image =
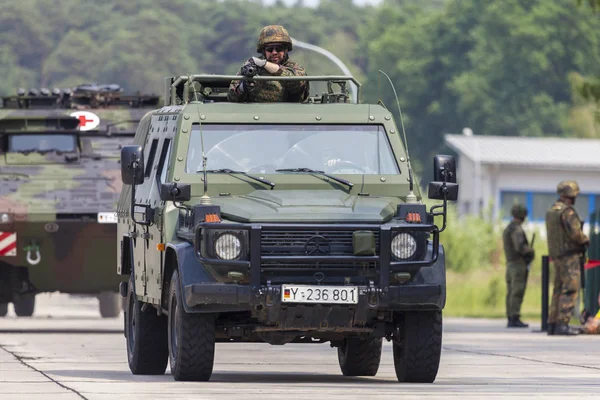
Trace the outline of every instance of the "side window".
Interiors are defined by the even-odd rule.
[[[165,139],[162,148],[158,165],[157,176],[159,185],[165,182],[166,178],[167,170],[168,170],[167,165],[171,149],[171,139]]]
[[[156,153],[158,145],[158,139],[153,139],[152,144],[151,142],[150,152],[145,161],[146,163],[144,176],[146,177],[144,178],[149,178],[151,173],[152,167]]]

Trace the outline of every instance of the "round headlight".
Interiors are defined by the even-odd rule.
[[[5,213],[1,213],[0,216],[0,222],[2,223],[6,223],[10,222],[11,219],[9,214]]]
[[[393,255],[398,259],[408,259],[412,257],[416,252],[417,248],[417,244],[415,238],[411,235],[407,233],[400,233],[393,238],[391,244],[391,250]]]
[[[239,258],[241,251],[241,243],[239,238],[235,235],[228,233],[226,233],[219,236],[216,240],[214,244],[216,254],[218,258],[225,260],[233,260]]]

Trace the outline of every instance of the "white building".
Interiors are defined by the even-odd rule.
[[[447,134],[444,141],[458,153],[457,166],[457,181],[459,185],[458,207],[461,214],[470,213],[478,213],[491,205],[494,218],[501,217],[507,220],[510,216],[510,208],[516,201],[528,207],[530,222],[543,223],[546,211],[556,199],[556,186],[562,180],[576,180],[582,192],[577,199],[575,207],[582,219],[588,220],[591,213],[600,208],[600,139],[541,138],[463,135]]]

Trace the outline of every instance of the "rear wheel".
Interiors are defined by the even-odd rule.
[[[436,378],[440,362],[442,341],[442,311],[424,311],[422,312],[409,312],[399,316],[397,323],[397,335],[394,339],[393,348],[394,365],[398,381],[405,382],[432,383]]]
[[[341,370],[344,376],[375,376],[379,368],[382,350],[382,338],[373,338],[367,339],[351,337],[345,339],[340,347],[338,347],[338,359]]]
[[[146,310],[142,311],[142,303],[135,298],[133,279],[130,279],[128,287],[127,306],[125,312],[125,331],[127,350],[129,368],[134,375],[159,375],[164,374],[167,366],[168,358],[167,325],[167,318],[163,315],[157,315],[156,309],[148,306]]]
[[[169,359],[172,373],[175,380],[180,381],[208,381],[212,374],[214,362],[215,344],[215,318],[214,314],[187,313],[184,308],[178,271],[174,270],[171,281],[169,303],[169,323],[168,327],[169,345]]]
[[[0,317],[3,317],[7,315],[8,309],[8,303],[0,303]]]
[[[13,304],[16,315],[20,317],[30,317],[33,315],[35,307],[35,294],[24,294],[20,295],[15,295],[13,299]]]
[[[121,297],[119,293],[107,292],[103,292],[98,295],[99,304],[99,308],[102,318],[115,318],[119,316],[122,308],[122,302]]]

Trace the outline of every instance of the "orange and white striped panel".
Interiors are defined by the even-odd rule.
[[[0,256],[17,256],[17,234],[13,232],[0,232]]]

